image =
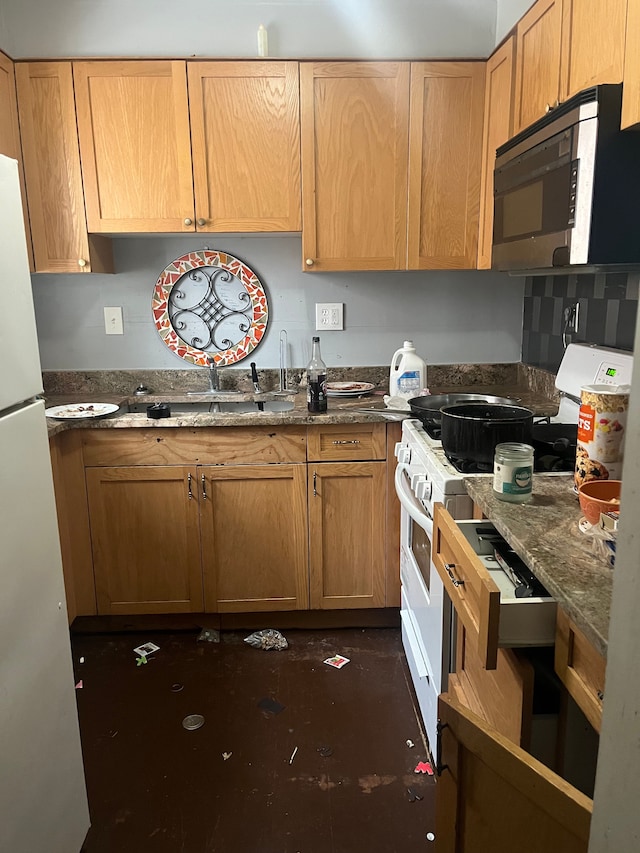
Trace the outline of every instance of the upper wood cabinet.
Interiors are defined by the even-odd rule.
[[[630,128],[637,130],[640,126],[640,0],[627,0],[627,18],[624,69],[624,77],[622,115],[621,125],[623,129]]]
[[[113,263],[110,243],[103,238],[88,235],[87,229],[78,144],[71,63],[67,62],[16,63],[15,68],[27,195],[36,272],[68,273],[73,272],[113,272]]]
[[[562,47],[562,87],[560,99],[563,100],[587,88],[603,83],[620,83],[623,77],[627,0],[563,0]]]
[[[456,269],[475,268],[477,259],[478,227],[481,169],[481,148],[485,67],[482,62],[426,62],[411,64],[411,93],[409,169],[408,269]]]
[[[18,161],[27,248],[31,271],[35,269],[29,222],[21,147],[20,142],[14,63],[4,54],[0,52],[0,153]]]
[[[406,267],[407,175],[408,146],[409,68],[408,62],[321,62],[300,64],[302,154],[303,268],[318,270],[375,270],[402,269]]]
[[[533,6],[518,22],[516,30],[516,82],[514,102],[514,133],[518,133],[558,103],[561,97],[561,54],[562,0],[538,0]]]
[[[191,128],[196,221],[198,231],[256,232],[301,231],[299,85],[298,62],[214,61],[187,63]]]
[[[478,269],[491,269],[494,207],[494,173],[496,149],[511,137],[513,124],[513,79],[515,63],[514,40],[513,36],[506,40],[487,62],[486,71],[484,106],[484,123],[482,153],[482,174],[478,258]]]
[[[185,61],[142,61],[75,62],[73,68],[77,109],[78,130],[89,230],[95,232],[177,232],[194,230],[194,217],[189,120]]]

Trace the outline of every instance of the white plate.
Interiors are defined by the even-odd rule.
[[[357,397],[369,393],[375,388],[375,384],[364,382],[326,382],[326,388],[327,396],[334,397]]]
[[[96,418],[103,417],[118,411],[119,405],[104,403],[75,403],[56,406],[45,409],[45,415],[50,418],[61,419],[77,419]]]

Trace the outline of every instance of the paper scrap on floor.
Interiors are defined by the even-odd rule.
[[[324,659],[324,663],[335,668],[340,669],[351,661],[347,658],[340,655],[335,655],[325,660]]]

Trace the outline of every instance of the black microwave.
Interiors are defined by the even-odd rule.
[[[640,133],[620,130],[622,95],[622,85],[599,85],[581,92],[548,113],[497,150],[494,177],[493,267],[502,270],[521,270],[582,265],[640,264]]]

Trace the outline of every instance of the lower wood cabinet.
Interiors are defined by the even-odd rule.
[[[395,462],[387,445],[398,437],[396,428],[386,434],[386,424],[349,424],[343,425],[189,429],[76,430],[61,434],[52,444],[65,570],[76,615],[110,615],[197,612],[241,613],[317,609],[395,607],[399,565],[397,515],[390,508],[393,481],[387,466]]]
[[[132,614],[197,612],[203,610],[203,590],[200,545],[200,526],[198,494],[189,478],[194,470],[188,467],[176,465],[86,468],[86,479],[98,614]]]
[[[240,612],[308,609],[308,603],[306,465],[241,465],[198,468],[202,533],[202,554],[205,595],[205,610],[211,612]]]
[[[385,605],[385,555],[386,467],[384,462],[339,462],[333,463],[317,463],[309,466],[309,541],[310,605],[312,609],[353,608],[381,607]]]

